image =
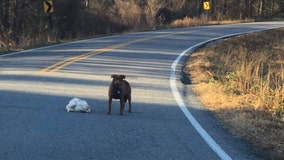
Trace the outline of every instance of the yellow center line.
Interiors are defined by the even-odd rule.
[[[39,72],[42,73],[52,73],[56,72],[61,69],[69,65],[78,61],[80,61],[90,57],[97,54],[113,50],[114,49],[115,49],[135,43],[149,40],[153,39],[160,38],[172,35],[173,34],[178,34],[176,33],[172,33],[170,34],[160,35],[147,38],[144,38],[138,39],[131,41],[114,45],[96,50],[96,51],[89,52],[81,55],[68,58],[62,61],[58,62],[40,70]]]

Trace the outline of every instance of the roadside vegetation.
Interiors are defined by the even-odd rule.
[[[189,75],[192,82],[195,86],[194,90],[202,102],[208,109],[212,110],[219,119],[235,134],[248,140],[257,148],[271,153],[271,159],[284,159],[284,38],[284,28],[243,35],[226,39],[214,45],[203,48],[197,51],[191,55],[183,71]]]

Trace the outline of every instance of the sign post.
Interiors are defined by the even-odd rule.
[[[203,9],[207,11],[210,10],[210,1],[206,0],[208,1],[204,1],[203,4]]]
[[[51,0],[45,0],[43,3],[44,8],[44,12],[47,13],[53,13],[54,11],[53,5],[53,1]]]
[[[48,17],[49,29],[47,31],[47,41],[48,43],[51,42],[51,35],[53,34],[52,29],[53,31],[53,26],[51,14],[54,13],[53,0],[43,0],[43,6],[44,12],[48,14],[48,15],[47,19]],[[46,25],[46,30],[48,27],[48,25]]]

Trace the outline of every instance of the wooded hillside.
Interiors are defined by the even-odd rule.
[[[43,4],[45,0],[0,0],[0,50],[12,48],[22,48],[28,46],[36,46],[55,42],[66,39],[76,39],[88,36],[96,36],[122,32],[131,30],[134,31],[151,29],[153,27],[161,26],[166,26],[170,24],[175,20],[187,17],[199,20],[200,18],[205,16],[207,20],[218,20],[216,21],[229,20],[258,19],[284,18],[284,0],[206,0],[210,2],[210,10],[206,11],[203,8],[203,0],[111,0],[53,0],[52,9],[55,11],[51,13],[45,13]]]

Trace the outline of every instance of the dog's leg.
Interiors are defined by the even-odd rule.
[[[120,102],[120,115],[123,115],[124,109],[124,101],[121,97]]]
[[[131,113],[132,112],[131,103],[131,96],[129,96],[128,101],[129,107],[128,112]]]
[[[111,110],[112,98],[109,98],[108,105],[108,110],[107,114],[111,114]]]

